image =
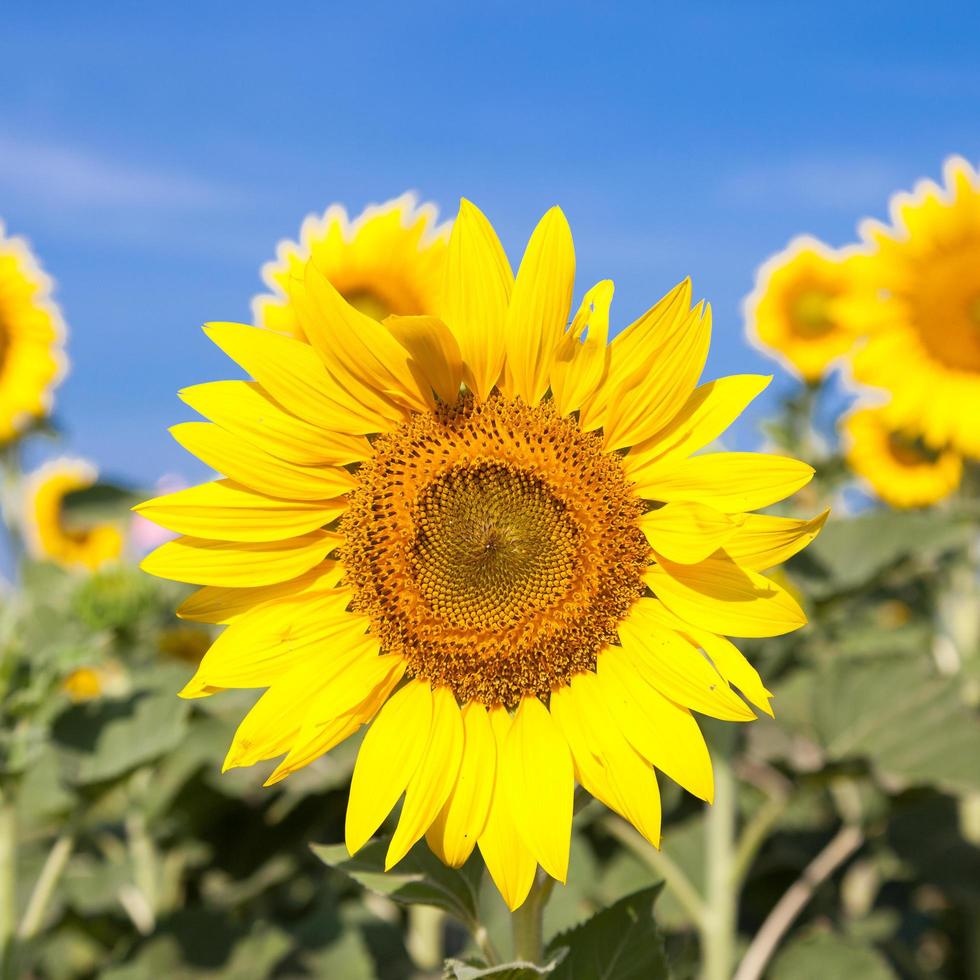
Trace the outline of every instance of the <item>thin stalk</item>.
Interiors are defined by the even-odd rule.
[[[155,848],[149,833],[145,816],[142,812],[136,811],[129,814],[125,819],[127,840],[133,871],[133,882],[139,894],[144,901],[151,920],[155,921],[157,906],[157,880]]]
[[[496,966],[501,962],[499,954],[494,945],[487,929],[482,923],[477,922],[472,925],[471,931],[474,939],[483,956],[484,959],[488,966]]]
[[[11,980],[15,975],[15,956],[16,886],[17,826],[15,803],[8,791],[0,797],[0,976],[5,980]]]
[[[74,848],[74,838],[71,833],[63,832],[55,841],[47,857],[29,898],[27,906],[19,926],[18,933],[19,938],[26,940],[36,935],[42,924],[47,907]]]
[[[544,910],[553,888],[554,880],[539,868],[529,894],[523,905],[512,913],[511,919],[514,953],[514,959],[540,965],[543,958],[543,918]]]
[[[706,812],[706,893],[705,912],[701,932],[702,956],[702,980],[730,980],[735,951],[737,924],[737,886],[735,878],[735,847],[737,811],[735,782],[730,760],[725,753],[719,752],[714,761],[715,800]]]
[[[612,836],[648,865],[653,871],[662,877],[667,887],[685,910],[696,927],[701,930],[705,914],[705,906],[701,895],[684,872],[665,852],[654,847],[624,820],[618,816],[610,815],[602,821],[604,829]]]
[[[770,797],[759,807],[745,826],[739,838],[735,854],[734,873],[735,888],[739,888],[744,881],[759,850],[768,837],[771,831],[787,808],[789,799],[781,797]]]
[[[430,971],[441,965],[443,960],[442,927],[445,916],[441,909],[420,905],[414,905],[409,908],[406,945],[410,954],[418,966],[426,971]]]
[[[845,825],[803,871],[800,877],[783,895],[776,904],[751,942],[732,980],[759,980],[783,938],[798,916],[808,903],[817,889],[822,884],[860,847],[864,840],[863,832],[855,825]]]

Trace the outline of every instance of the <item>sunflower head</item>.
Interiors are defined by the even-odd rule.
[[[980,458],[980,431],[974,421],[980,414],[980,174],[960,157],[946,161],[944,184],[922,180],[912,193],[899,193],[892,198],[890,225],[868,220],[860,226],[866,249],[858,264],[860,278],[875,287],[850,309],[855,327],[867,335],[867,341],[854,357],[853,374],[858,381],[890,393],[889,413],[901,425],[920,431],[927,443],[940,451],[948,445],[965,455]]]
[[[386,860],[392,866],[423,836],[444,861],[458,867],[477,845],[510,907],[522,904],[538,865],[560,880],[566,877],[575,781],[658,842],[660,815],[656,767],[704,800],[713,796],[710,760],[693,712],[743,722],[769,710],[770,695],[756,672],[724,634],[755,637],[786,633],[806,622],[796,600],[763,574],[812,541],[826,515],[805,522],[750,513],[791,494],[810,480],[812,468],[789,458],[743,453],[700,454],[769,382],[764,376],[735,376],[699,384],[710,339],[710,314],[684,281],[609,343],[610,281],[593,286],[570,318],[574,270],[572,235],[560,210],[549,210],[532,234],[516,277],[491,225],[475,206],[463,201],[450,237],[436,314],[375,318],[348,300],[311,258],[290,295],[304,340],[241,325],[211,324],[207,334],[255,380],[201,385],[183,395],[208,421],[177,426],[177,439],[226,478],[147,502],[138,511],[183,535],[144,560],[148,572],[204,586],[178,610],[185,619],[226,625],[182,694],[200,698],[234,686],[264,690],[236,733],[225,766],[281,758],[268,781],[283,779],[368,724],[352,780],[345,836],[352,853],[364,844],[405,796]]]
[[[265,264],[261,275],[272,292],[253,299],[254,323],[293,336],[302,337],[302,328],[289,293],[300,287],[308,261],[358,310],[380,321],[388,316],[435,313],[445,258],[448,226],[436,226],[437,212],[433,204],[418,205],[414,195],[406,194],[383,204],[370,206],[354,219],[349,219],[343,205],[333,204],[321,216],[309,215],[302,224],[299,243],[285,240],[278,245],[276,260]]]
[[[768,354],[778,356],[807,382],[818,382],[835,362],[851,348],[856,338],[842,307],[842,301],[853,288],[853,260],[849,255],[834,251],[815,239],[800,236],[784,250],[770,259],[759,269],[754,290],[745,302],[745,315],[748,333],[755,344]]]
[[[45,416],[50,410],[53,390],[65,372],[66,362],[63,347],[65,330],[59,309],[51,299],[51,282],[38,266],[28,246],[21,238],[7,238],[0,222],[0,444],[12,440],[35,419]]]
[[[910,508],[927,506],[943,500],[957,489],[962,478],[963,462],[959,454],[948,448],[937,450],[925,444],[921,436],[895,423],[888,407],[859,409],[842,420],[848,466],[866,482],[880,499],[895,508]]]
[[[123,538],[118,528],[110,523],[79,527],[65,518],[64,505],[70,494],[95,486],[98,473],[87,460],[60,458],[46,463],[27,477],[23,489],[22,524],[27,551],[36,559],[53,562],[66,568],[94,570],[118,558],[123,550]]]

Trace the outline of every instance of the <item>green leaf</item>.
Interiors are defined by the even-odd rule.
[[[657,885],[627,896],[608,908],[599,912],[586,922],[553,938],[548,944],[547,953],[551,957],[564,947],[569,952],[552,973],[554,980],[666,980],[669,974],[663,941],[653,917],[653,907],[662,887]]]
[[[831,759],[866,758],[877,772],[899,783],[937,785],[959,793],[980,789],[980,723],[962,702],[957,679],[936,676],[925,659],[890,657],[869,659],[840,659],[825,665],[817,674],[814,696],[814,720],[818,736]]]
[[[517,961],[490,967],[475,967],[458,960],[447,960],[444,975],[447,980],[534,980],[541,977],[553,976],[556,968],[567,954],[562,950],[545,965],[540,966],[524,961]]]
[[[176,686],[162,685],[163,689],[141,690],[124,699],[101,699],[71,706],[56,719],[52,730],[55,743],[60,747],[63,770],[68,781],[78,785],[86,785],[112,779],[162,756],[176,747],[185,736],[189,706],[175,697]]]
[[[327,865],[343,873],[365,887],[404,905],[420,904],[438,907],[469,925],[478,921],[477,903],[483,864],[475,853],[461,869],[448,868],[432,853],[424,842],[418,843],[395,868],[388,872],[384,872],[384,859],[389,840],[381,838],[370,842],[353,857],[349,856],[345,845],[312,845],[313,853]]]
[[[142,495],[114,484],[100,482],[90,487],[68,493],[63,500],[62,509],[66,522],[70,525],[76,522],[82,526],[128,516],[129,509],[143,499]]]
[[[828,933],[820,933],[790,942],[777,957],[767,975],[768,980],[826,980],[830,978],[859,978],[863,980],[896,980],[897,976],[885,958],[873,948],[850,939]]]
[[[818,598],[847,591],[865,584],[900,560],[914,555],[918,561],[929,560],[950,549],[964,544],[971,533],[968,522],[945,512],[905,513],[882,509],[847,519],[829,521],[817,538],[794,564],[794,572],[806,581],[805,594]]]

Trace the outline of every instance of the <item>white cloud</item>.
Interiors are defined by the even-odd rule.
[[[234,198],[227,190],[194,177],[131,166],[75,146],[54,143],[32,142],[0,133],[0,193],[9,194],[43,207],[170,209],[200,210],[226,205]]]
[[[891,193],[906,182],[902,171],[888,162],[870,159],[807,158],[757,165],[725,175],[719,186],[718,193],[724,203],[739,206],[761,207],[767,210],[806,207],[849,211],[870,209],[881,211]]]

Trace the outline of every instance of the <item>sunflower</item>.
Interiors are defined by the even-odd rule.
[[[949,496],[960,484],[963,466],[961,457],[951,449],[936,450],[926,445],[918,435],[894,425],[888,408],[864,408],[850,414],[841,422],[846,448],[846,459],[851,469],[868,483],[878,498],[896,508],[911,508],[931,505]]]
[[[811,467],[789,458],[743,453],[695,454],[730,424],[770,379],[736,375],[697,386],[709,346],[710,314],[684,281],[607,345],[611,281],[588,290],[569,326],[575,251],[562,211],[549,210],[533,233],[515,279],[494,230],[480,211],[464,200],[452,230],[439,316],[388,317],[382,324],[351,306],[311,261],[293,298],[309,345],[269,331],[230,323],[206,326],[208,336],[256,380],[216,382],[187,389],[183,399],[212,422],[188,422],[173,429],[178,441],[227,478],[150,501],[137,509],[185,536],[150,554],[142,566],[153,574],[204,586],[178,610],[183,618],[226,626],[181,694],[192,699],[235,687],[266,689],[234,735],[225,768],[284,756],[267,781],[275,784],[369,724],[353,774],[345,828],[350,853],[362,847],[405,795],[386,861],[390,868],[423,836],[444,862],[459,867],[477,845],[509,907],[521,905],[539,865],[556,880],[566,879],[575,782],[629,820],[654,844],[660,839],[660,802],[654,766],[704,800],[712,797],[712,764],[693,712],[741,722],[756,717],[746,700],[768,714],[770,696],[754,669],[724,634],[749,637],[785,634],[806,622],[797,602],[759,573],[807,545],[825,518],[803,521],[747,513],[790,495],[811,479]]]
[[[859,264],[860,274],[875,290],[851,309],[856,326],[869,336],[854,358],[853,372],[857,381],[890,392],[889,411],[899,424],[921,431],[927,443],[942,451],[947,445],[967,456],[980,457],[980,343],[980,175],[964,160],[954,157],[945,163],[945,187],[923,180],[912,194],[898,194],[891,200],[891,226],[868,220],[860,228],[870,253]]]
[[[79,528],[65,521],[63,509],[67,497],[71,494],[94,486],[97,480],[97,471],[89,462],[79,459],[62,458],[49,461],[26,477],[23,495],[22,523],[27,551],[36,559],[50,561],[67,568],[96,569],[120,556],[124,540],[119,530],[109,523]]]
[[[261,275],[273,293],[260,295],[253,300],[253,319],[256,324],[303,339],[301,319],[289,293],[301,288],[305,266],[309,260],[357,310],[379,320],[389,315],[435,314],[445,261],[448,225],[436,226],[437,210],[433,204],[418,205],[414,195],[407,194],[383,204],[369,206],[355,220],[349,220],[344,207],[335,203],[322,216],[308,215],[301,228],[300,243],[282,241],[277,248],[277,259],[264,265]]]
[[[745,318],[749,335],[754,344],[768,354],[778,356],[807,382],[816,382],[826,373],[834,361],[846,353],[857,338],[840,309],[840,301],[852,288],[852,260],[849,254],[832,249],[815,239],[804,236],[793,240],[785,250],[769,259],[758,271],[754,290],[745,301]]]
[[[47,414],[51,406],[51,393],[63,375],[66,367],[63,345],[65,332],[59,309],[50,297],[51,282],[38,266],[25,241],[19,238],[7,238],[0,222],[0,443],[9,442],[26,428],[31,421]]]

